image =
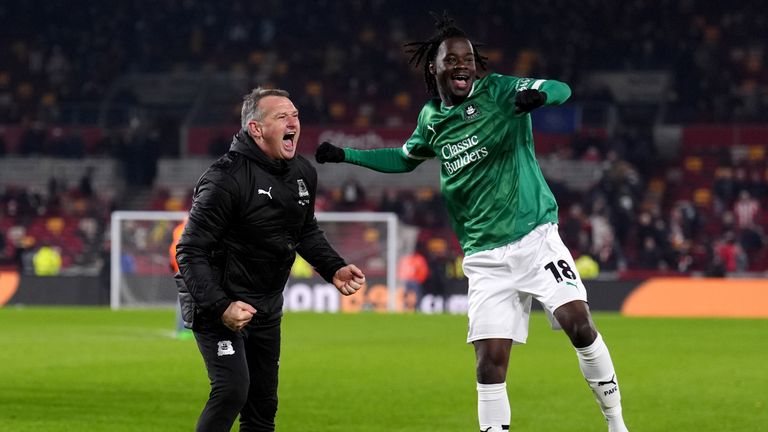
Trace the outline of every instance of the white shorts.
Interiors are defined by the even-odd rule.
[[[507,245],[466,256],[463,262],[463,268],[469,282],[468,299],[468,309],[469,327],[467,339],[468,343],[478,340],[495,338],[512,340],[516,343],[525,343],[527,339],[532,298],[539,301],[547,313],[554,328],[558,328],[552,314],[558,307],[575,300],[587,301],[586,289],[577,271],[571,254],[560,238],[557,225],[549,223],[539,226],[523,238]]]

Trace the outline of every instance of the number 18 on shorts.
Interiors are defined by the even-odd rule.
[[[530,311],[533,298],[539,301],[556,327],[551,315],[559,306],[575,300],[587,301],[586,290],[577,271],[571,254],[560,238],[556,224],[545,224],[539,226],[519,240],[497,248],[472,254],[463,260],[464,271],[469,281],[468,309],[469,327],[467,342],[492,338],[510,339],[517,343],[525,343],[527,339]]]

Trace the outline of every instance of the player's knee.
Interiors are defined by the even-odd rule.
[[[597,335],[597,332],[588,318],[572,320],[571,321],[562,326],[568,335],[572,343],[576,347],[585,347],[590,345],[595,339]]]
[[[240,383],[231,382],[215,385],[211,391],[211,399],[215,399],[222,405],[233,407],[238,411],[245,405],[248,395],[248,384],[244,385]]]
[[[493,384],[505,382],[507,365],[506,364],[493,362],[488,359],[479,359],[476,372],[477,376],[477,381],[482,384]]]

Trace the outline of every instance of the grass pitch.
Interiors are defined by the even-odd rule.
[[[208,393],[207,377],[194,341],[171,338],[175,318],[172,310],[128,311],[114,312],[99,308],[0,308],[0,432],[191,431]],[[414,431],[477,431],[473,348],[465,343],[466,317],[449,315],[309,314],[290,313],[284,317],[278,431],[355,432]],[[643,319],[596,313],[595,320],[611,350],[622,387],[625,417],[631,431],[768,431],[768,320]],[[528,345],[513,347],[508,385],[513,414],[512,431],[606,431],[599,410],[579,373],[575,355],[563,333],[550,331],[542,314],[533,315]]]

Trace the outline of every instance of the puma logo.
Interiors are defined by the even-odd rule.
[[[428,131],[429,129],[432,133],[436,133],[436,132],[432,124],[427,124],[427,125]],[[480,431],[483,432],[488,432],[486,431]]]
[[[272,199],[271,192],[272,187],[270,187],[268,191],[267,189],[266,191],[260,188],[257,191],[259,195],[263,194],[269,196],[270,199]]]
[[[610,381],[598,381],[597,385],[600,386],[611,384],[617,385],[617,383],[615,380],[615,375],[613,375]]]

